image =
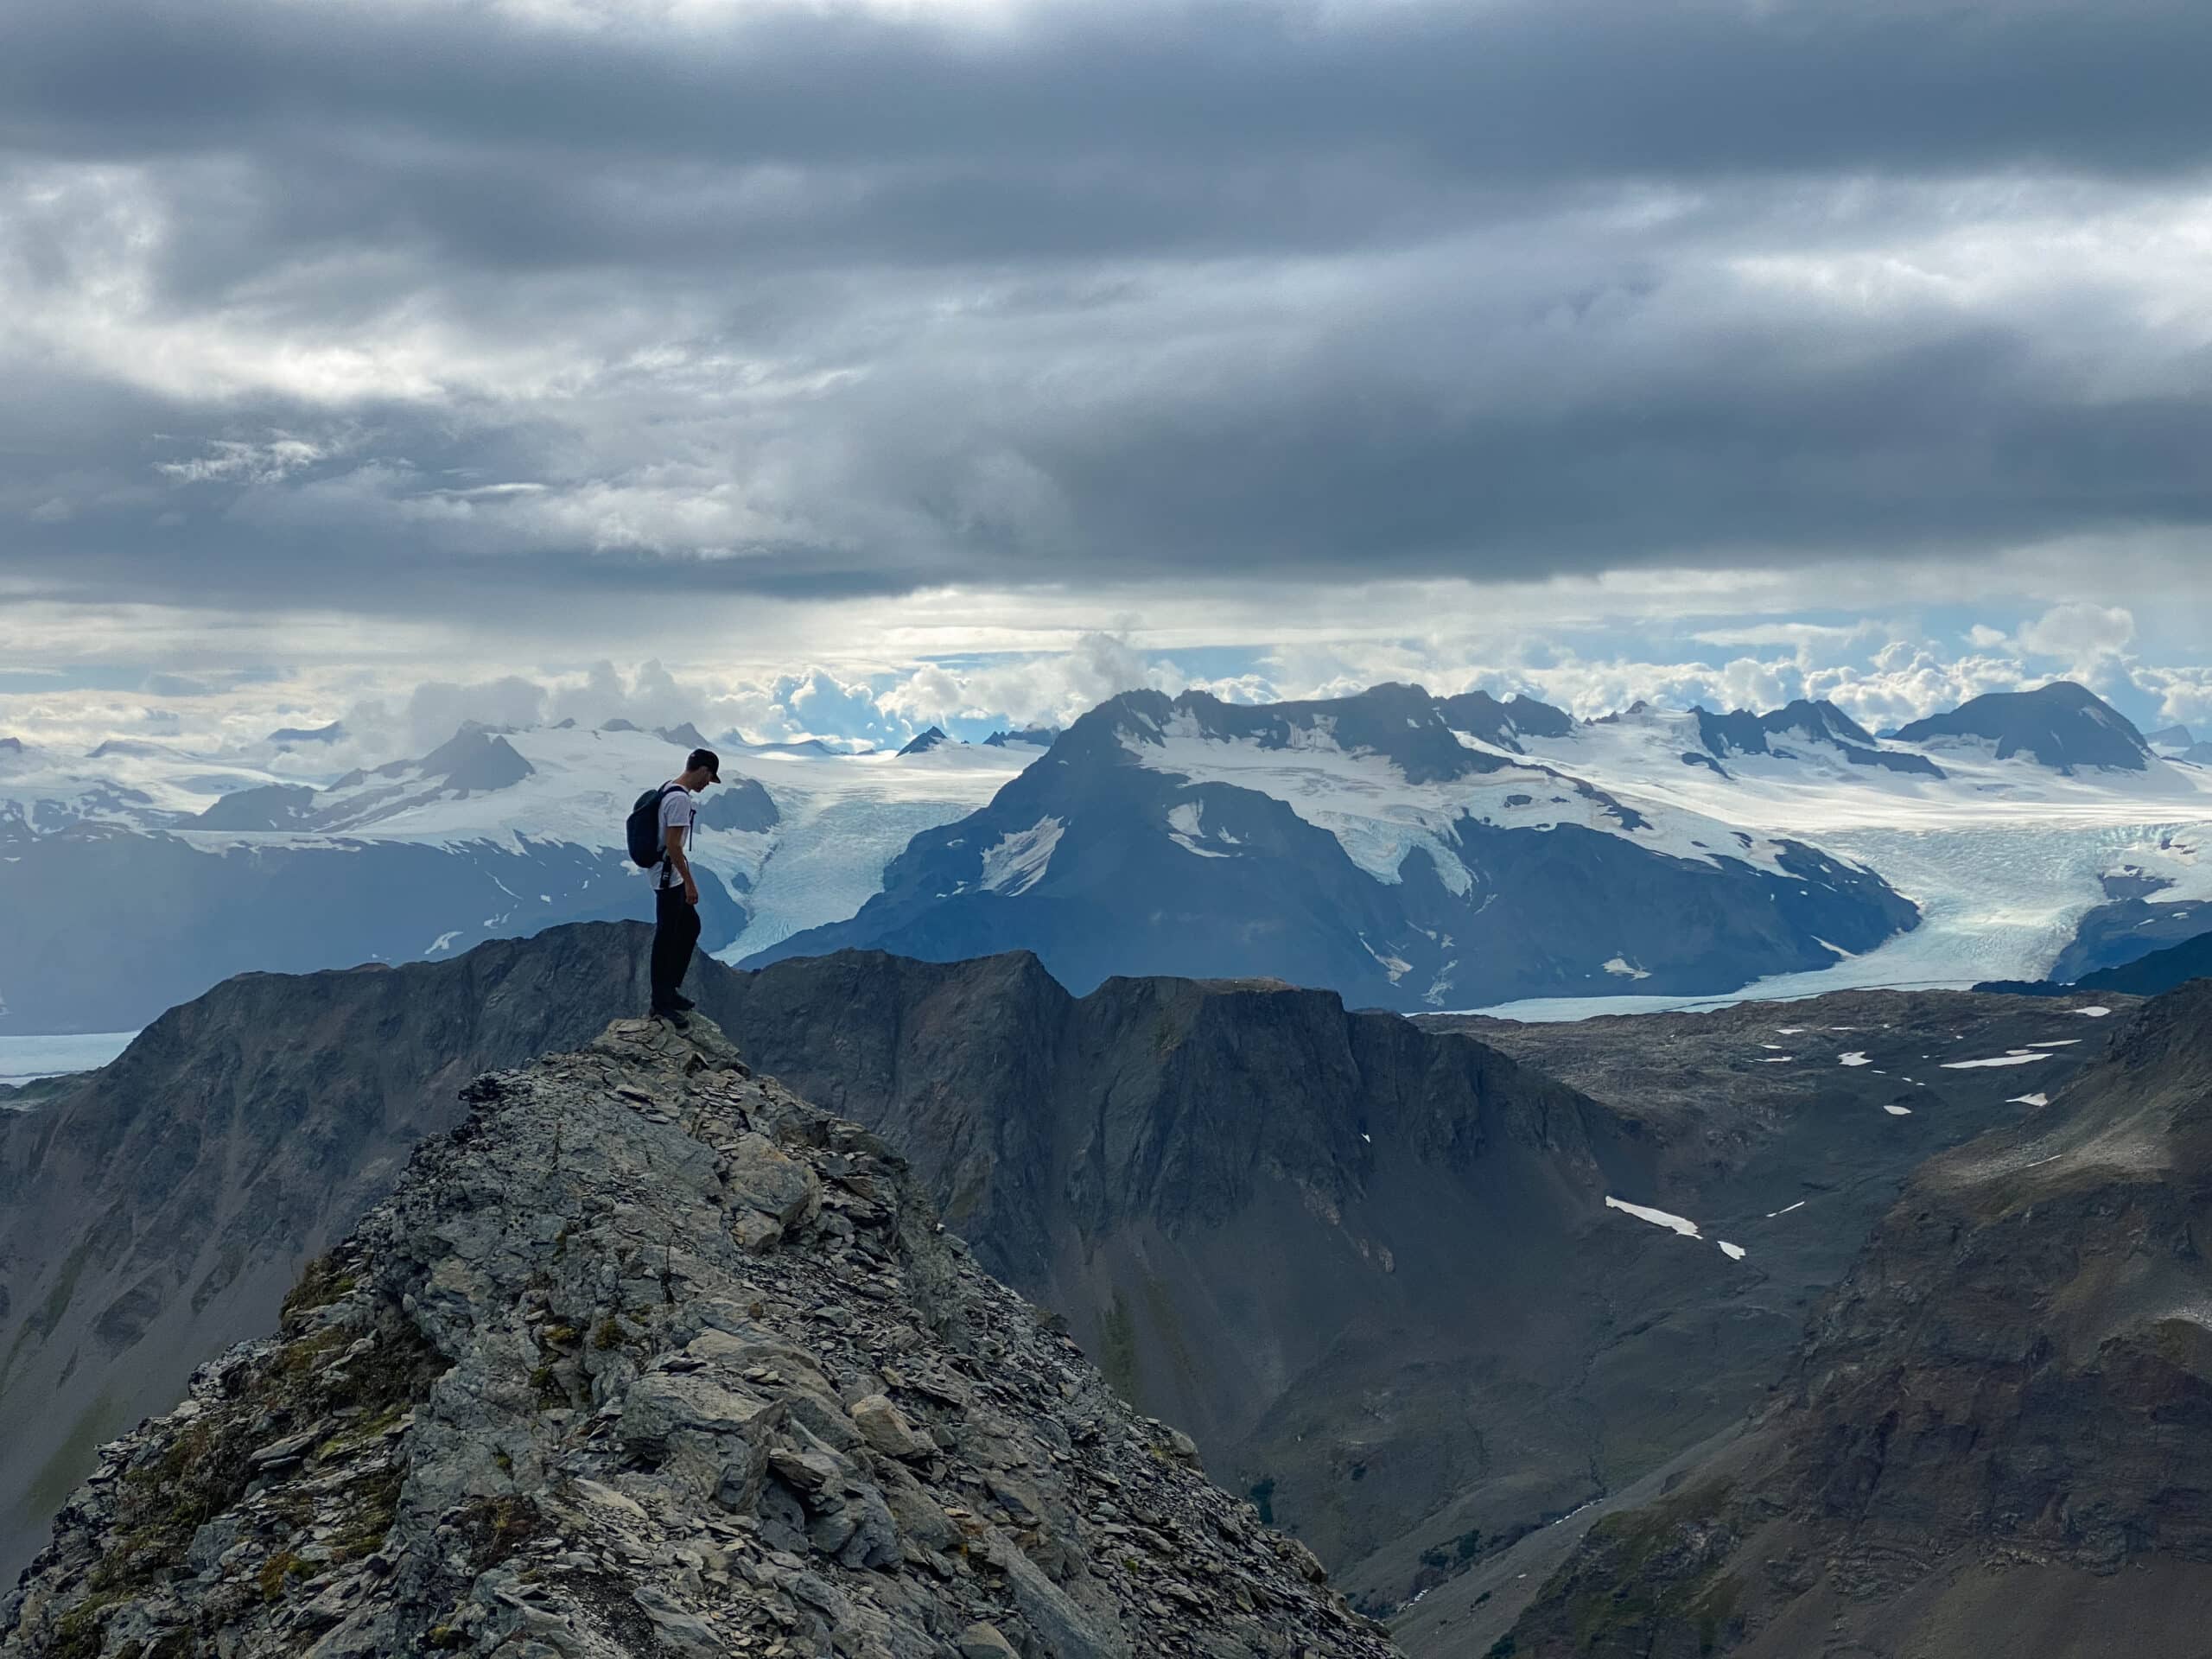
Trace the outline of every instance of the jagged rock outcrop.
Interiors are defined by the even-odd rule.
[[[474,1117],[419,1150],[395,1192],[308,1273],[288,1302],[283,1331],[203,1367],[184,1406],[115,1445],[64,1511],[53,1543],[0,1610],[0,1656],[357,1659],[442,1649],[518,1658],[661,1654],[868,1659],[1384,1658],[1390,1645],[1326,1591],[1313,1556],[1205,1480],[1186,1437],[1123,1406],[1053,1322],[982,1274],[883,1142],[750,1073],[714,1029],[619,1021],[588,1047],[473,1084]]]
[[[2049,1107],[1926,1165],[1813,1322],[1782,1408],[1655,1506],[1601,1520],[1514,1630],[1511,1651],[1525,1659],[1662,1659],[1720,1652],[1770,1659],[1827,1653],[1939,1659],[2016,1652],[2065,1659],[2128,1652],[2138,1659],[2195,1659],[2204,1653],[2203,1609],[2212,1591],[2212,1274],[2199,1243],[2212,1206],[2212,982],[2197,982],[2149,1005],[2106,1059]]]

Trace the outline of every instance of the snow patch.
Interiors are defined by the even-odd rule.
[[[435,956],[450,949],[460,936],[459,930],[442,932],[426,947],[423,953],[425,957]]]
[[[1989,1069],[2017,1066],[2056,1058],[2051,1053],[2017,1050],[1999,1057],[1945,1064],[1942,1069],[1953,1070]]]
[[[1885,1104],[1883,1109],[1885,1113],[1896,1116],[1911,1116],[1911,1109],[1892,1104]]]
[[[1046,816],[1026,830],[1007,833],[996,846],[984,852],[982,864],[982,889],[1017,896],[1029,890],[1043,877],[1065,826],[1059,817]]]
[[[1662,1227],[1690,1238],[1702,1238],[1698,1225],[1686,1218],[1659,1210],[1620,1200],[1609,1195],[1605,1199],[1605,1207],[1618,1210],[1643,1221]]]
[[[1726,1240],[1716,1240],[1717,1247],[1732,1261],[1741,1261],[1746,1258],[1747,1252],[1744,1248]]]
[[[1640,981],[1650,977],[1649,971],[1638,969],[1622,957],[1617,955],[1602,964],[1603,970],[1609,975]]]
[[[2036,1108],[2046,1107],[2050,1104],[2049,1094],[2039,1091],[2009,1099],[2006,1103],[2020,1104]]]
[[[2072,1011],[2080,1016],[2098,1019],[2109,1017],[2114,1012],[2110,1007],[2100,1006],[2093,1006]]]
[[[1840,1056],[1839,1064],[1847,1068],[1866,1067],[1871,1065],[1871,1061],[1866,1052],[1855,1051]]]
[[[1769,1212],[1765,1218],[1771,1219],[1784,1216],[1805,1206],[1808,1201],[1801,1199],[1775,1212]]]

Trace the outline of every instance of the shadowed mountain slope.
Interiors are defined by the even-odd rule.
[[[22,1564],[101,1442],[176,1398],[194,1365],[266,1325],[301,1265],[383,1195],[417,1141],[455,1121],[460,1086],[472,1076],[586,1040],[616,1007],[643,1000],[642,927],[561,928],[531,939],[493,942],[454,961],[304,976],[245,975],[161,1017],[111,1066],[48,1091],[36,1110],[0,1116],[0,1578]]]
[[[2201,1656],[2212,1579],[2212,1281],[2198,1242],[2212,1216],[2212,984],[2195,983],[2150,1004],[2107,1058],[2046,1109],[1929,1163],[1814,1322],[1781,1406],[1743,1442],[1687,1473],[1663,1502],[1600,1521],[1516,1628],[1512,1651],[1522,1656],[1859,1655],[1954,1659],[2004,1651],[2074,1659],[2124,1651],[2147,1659]]]

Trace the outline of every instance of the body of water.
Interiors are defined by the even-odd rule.
[[[14,1085],[42,1077],[94,1070],[113,1059],[139,1033],[126,1032],[54,1035],[0,1035],[0,1086]]]

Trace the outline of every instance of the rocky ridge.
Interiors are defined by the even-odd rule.
[[[983,1274],[883,1142],[751,1073],[716,1030],[619,1020],[587,1048],[472,1084],[473,1117],[420,1149],[395,1192],[299,1283],[278,1334],[201,1367],[181,1408],[111,1446],[0,1615],[0,1656],[173,1659],[200,1652],[347,1659],[440,1649],[530,1659],[658,1653],[824,1659],[1137,1659],[1137,1656],[1386,1656],[1394,1649],[1325,1588],[1316,1559],[1205,1480],[1187,1438],[1124,1407],[1054,1322]]]

